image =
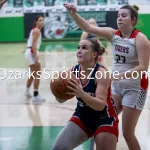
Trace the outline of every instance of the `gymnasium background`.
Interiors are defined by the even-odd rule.
[[[29,35],[30,30],[32,27],[34,17],[38,14],[43,14],[45,17],[45,27],[43,30],[43,40],[53,41],[68,40],[74,40],[80,38],[81,31],[75,23],[68,14],[63,6],[63,3],[72,3],[76,5],[78,9],[79,14],[80,14],[86,19],[93,17],[96,19],[99,26],[107,26],[117,28],[116,23],[117,11],[122,5],[127,4],[132,4],[130,5],[136,4],[140,7],[139,16],[139,21],[138,28],[143,32],[150,38],[150,30],[148,30],[150,24],[149,20],[150,20],[149,10],[150,0],[7,0],[9,1],[5,4],[0,13],[0,42],[25,42]]]

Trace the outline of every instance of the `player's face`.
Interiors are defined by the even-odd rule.
[[[39,17],[36,23],[36,25],[40,28],[42,28],[44,25],[44,18],[43,17]]]
[[[95,58],[93,54],[94,53],[92,49],[92,43],[90,41],[86,40],[81,40],[78,46],[77,55],[77,60],[79,64],[85,64],[90,62],[94,60]]]
[[[128,26],[133,26],[133,22],[131,18],[130,11],[131,10],[125,9],[120,9],[118,13],[117,24],[119,29],[122,29],[130,27]]]
[[[96,21],[94,19],[90,19],[89,22],[90,25],[97,26]]]

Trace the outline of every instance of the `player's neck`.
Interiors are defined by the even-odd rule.
[[[122,38],[129,38],[131,35],[134,29],[132,26],[131,28],[123,29],[121,30]]]
[[[37,26],[35,27],[38,28],[40,31],[41,29],[41,27]]]

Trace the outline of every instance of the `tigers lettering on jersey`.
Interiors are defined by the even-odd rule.
[[[123,53],[129,53],[129,47],[119,46],[121,45],[115,45],[115,50]]]

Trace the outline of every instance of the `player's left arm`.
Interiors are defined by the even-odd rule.
[[[97,73],[95,78],[97,85],[96,91],[95,93],[95,97],[94,97],[83,91],[82,87],[74,80],[71,81],[73,82],[69,82],[70,84],[71,85],[67,87],[72,91],[73,92],[67,93],[70,94],[76,95],[76,96],[81,98],[88,106],[97,111],[102,111],[107,104],[107,97],[108,89],[110,85],[110,81],[108,73],[106,73],[106,70],[102,68],[99,68],[98,72]]]
[[[144,34],[140,33],[139,33],[136,38],[136,48],[138,57],[139,65],[136,67],[132,69],[131,69],[125,73],[121,75],[124,79],[125,78],[137,77],[137,72],[139,75],[140,78],[142,73],[146,73],[148,71],[150,56],[150,43],[146,36]]]

